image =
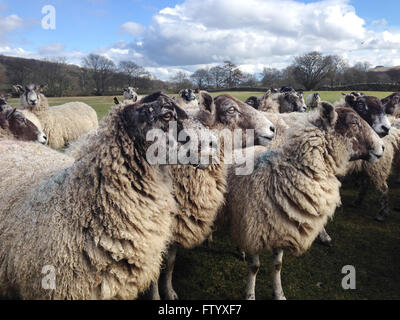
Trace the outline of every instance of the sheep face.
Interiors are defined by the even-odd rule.
[[[179,95],[184,99],[187,101],[192,101],[196,99],[196,97],[193,90],[191,89],[183,89],[179,91]]]
[[[36,141],[43,144],[46,144],[47,138],[45,134],[41,131],[30,121],[26,119],[24,115],[14,109],[8,109],[0,113],[0,127],[10,132],[16,139],[24,141]]]
[[[395,93],[381,100],[384,106],[386,114],[393,115],[397,110],[400,106],[400,93]]]
[[[253,96],[249,97],[245,102],[247,104],[253,107],[253,108],[258,110],[259,108],[260,101],[257,97]]]
[[[210,131],[201,124],[190,119],[184,110],[175,104],[174,101],[167,96],[159,92],[143,98],[140,102],[125,107],[123,111],[122,116],[125,128],[129,136],[134,142],[137,148],[147,155],[150,146],[155,147],[154,139],[148,138],[155,133],[158,138],[160,137],[159,133],[163,133],[161,137],[162,141],[157,141],[159,147],[161,146],[160,152],[165,152],[167,159],[165,164],[190,164],[201,169],[206,168],[210,163],[209,158],[215,156],[218,148],[217,141]],[[184,153],[186,157],[177,157],[171,158],[171,155],[177,155]]]
[[[275,129],[272,123],[266,119],[264,115],[247,104],[229,95],[221,95],[215,98],[215,101],[207,92],[200,92],[200,108],[203,113],[203,120],[205,120],[205,124],[211,127],[217,126],[217,124],[223,124],[223,126],[232,130],[237,129],[242,129],[243,134],[242,137],[242,145],[246,145],[246,138],[245,134],[247,129],[254,129],[254,144],[264,145],[268,145],[274,136]]]
[[[366,121],[361,118],[355,111],[349,108],[337,108],[335,109],[330,105],[326,103],[322,103],[322,108],[326,114],[331,114],[327,117],[337,117],[333,126],[335,132],[345,143],[351,161],[362,159],[374,162],[383,156],[384,148],[383,142]],[[336,112],[337,116],[334,115]]]
[[[133,100],[133,102],[136,102],[138,98],[136,93],[137,89],[132,87],[128,87],[123,89],[123,96],[124,100]]]
[[[303,97],[298,95],[298,93],[294,92],[284,92],[280,97],[280,112],[282,113],[297,112],[305,112],[307,107],[306,106],[303,100]]]
[[[374,129],[377,134],[381,137],[388,135],[391,126],[386,114],[384,106],[382,104],[381,100],[375,97],[367,96],[361,96],[357,97],[352,94],[346,96],[346,101],[347,105],[353,109]]]
[[[2,95],[0,95],[0,112],[2,112],[8,109],[11,109],[11,107],[8,103],[7,98]]]
[[[42,85],[38,86],[40,85],[29,84],[24,87],[20,85],[15,85],[14,88],[20,96],[20,102],[22,106],[26,106],[33,107],[39,105],[41,97],[41,92],[43,92],[44,91],[46,86]]]

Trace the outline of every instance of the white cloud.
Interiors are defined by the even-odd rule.
[[[2,42],[6,42],[5,35],[10,32],[23,27],[24,23],[22,19],[18,16],[14,14],[12,15],[6,16],[4,17],[0,16],[0,45]]]
[[[65,50],[65,46],[61,43],[57,42],[56,43],[52,43],[42,46],[38,48],[38,53],[42,55],[61,55],[63,54]]]
[[[226,60],[231,60],[242,67],[244,71],[250,72],[262,70],[262,66],[281,68],[290,64],[294,56],[314,50],[318,50],[328,54],[343,54],[347,53],[351,56],[375,60],[373,49],[391,49],[399,47],[400,33],[390,32],[377,32],[369,29],[364,20],[358,16],[349,0],[324,0],[306,4],[298,0],[187,0],[172,8],[164,8],[155,15],[150,26],[143,32],[139,45],[132,43],[132,48],[139,52],[157,67],[169,68],[220,63]],[[389,50],[385,60],[388,65],[393,65],[399,58]]]
[[[145,28],[140,24],[133,22],[127,22],[120,26],[120,32],[123,33],[129,34],[135,36],[141,35],[144,32]]]

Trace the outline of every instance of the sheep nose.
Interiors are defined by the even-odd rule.
[[[389,128],[384,125],[382,125],[382,130],[386,133],[388,133],[390,129],[391,128]]]
[[[274,126],[270,126],[270,130],[273,132],[275,132],[275,127]]]
[[[386,145],[382,144],[382,149],[383,153],[385,150],[385,146]]]

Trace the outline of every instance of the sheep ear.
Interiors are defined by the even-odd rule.
[[[260,104],[267,99],[268,99],[272,92],[270,88],[262,97],[260,100]]]
[[[13,116],[17,109],[15,108],[13,108],[13,110],[7,114],[6,119],[7,120],[11,118]]]
[[[184,120],[189,118],[188,114],[181,108],[179,106],[175,105],[174,107],[178,117],[178,119]]]
[[[13,86],[13,87],[15,91],[19,94],[23,93],[24,91],[25,93],[23,86],[22,86],[18,84],[16,85]]]
[[[114,104],[119,105],[120,104],[118,98],[116,97],[114,97],[113,102],[114,100]]]
[[[216,109],[213,97],[207,92],[205,91],[200,91],[199,96],[199,105],[200,109],[208,112],[213,115],[216,115]]]
[[[333,127],[335,124],[337,120],[338,116],[337,112],[336,112],[334,107],[330,104],[326,102],[322,102],[320,105],[320,116],[321,118],[328,126]]]

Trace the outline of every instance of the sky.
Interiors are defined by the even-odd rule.
[[[400,65],[400,20],[398,14],[400,7],[400,0],[200,0],[52,0],[0,0],[0,54],[32,58],[44,58],[65,57],[69,63],[81,65],[83,57],[91,53],[102,54],[117,63],[123,60],[131,60],[144,67],[155,76],[166,81],[179,71],[190,73],[201,67],[209,67],[220,64],[226,60],[231,60],[245,72],[258,73],[264,68],[284,68],[293,61],[293,57],[315,50],[328,54],[337,54],[348,60],[350,64],[365,60],[373,66],[391,66]],[[55,9],[55,29],[43,29],[42,22],[48,12],[42,13],[42,9],[49,5]]]

